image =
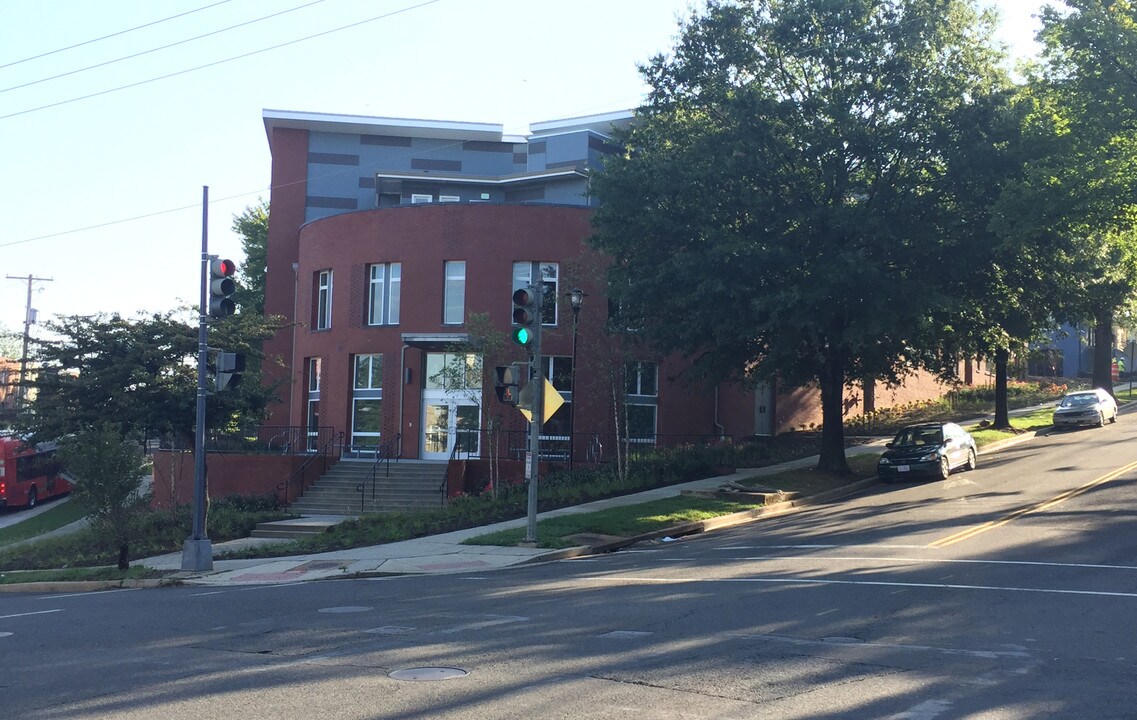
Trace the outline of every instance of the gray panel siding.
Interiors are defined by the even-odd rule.
[[[398,147],[411,147],[413,141],[408,137],[403,137],[379,135],[364,135],[359,138],[362,145],[376,145]]]
[[[318,196],[306,196],[306,207],[311,208],[322,208],[352,210],[358,209],[359,205],[357,198],[324,197]]]
[[[589,132],[545,138],[532,143],[470,141],[322,132],[313,131],[309,135],[308,197],[306,220],[311,221],[346,211],[373,208],[378,205],[374,174],[381,172],[420,172],[456,173],[473,176],[502,177],[525,171],[539,171],[551,167],[572,167],[597,157],[596,147],[589,153]],[[556,188],[542,189],[542,185],[497,185],[456,187],[427,180],[431,194],[460,195],[464,200],[480,200],[483,192],[490,193],[489,202],[550,202],[580,205],[586,203],[581,180],[568,185],[561,180]],[[410,185],[402,187],[404,201],[409,202]]]
[[[428,158],[415,158],[411,160],[411,168],[415,170],[458,172],[462,172],[462,162],[457,160],[447,160]]]
[[[309,152],[307,161],[311,164],[321,164],[342,165],[355,166],[359,165],[359,156],[355,155],[332,153],[315,153]]]

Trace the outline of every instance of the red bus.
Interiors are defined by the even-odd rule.
[[[72,488],[71,483],[61,475],[59,465],[55,457],[56,443],[41,443],[32,445],[14,437],[0,437],[0,507],[23,506],[34,507],[39,501],[68,493]]]

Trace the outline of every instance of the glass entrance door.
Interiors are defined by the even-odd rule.
[[[464,457],[477,457],[480,451],[479,420],[480,412],[477,405],[462,403],[453,399],[429,399],[424,402],[422,429],[422,459],[449,460],[457,444],[457,453]]]

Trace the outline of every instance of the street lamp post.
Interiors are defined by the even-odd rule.
[[[577,398],[575,392],[575,381],[577,365],[578,320],[583,301],[587,294],[579,288],[573,288],[568,294],[573,317],[572,333],[572,351],[570,381],[570,391],[572,398],[572,404],[570,408],[569,441],[569,465],[571,469],[574,463],[575,427],[575,419],[577,404]]]

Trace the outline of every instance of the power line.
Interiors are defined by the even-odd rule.
[[[0,69],[9,67],[69,50],[87,45],[142,29],[185,16],[229,2],[231,0],[220,0],[220,1],[175,15],[141,25],[75,44],[4,64],[0,64]]]
[[[427,0],[416,5],[389,12],[360,21],[268,47],[182,70],[101,91],[0,116],[0,120],[6,119],[83,100],[92,98],[178,76],[260,54],[345,30],[421,8],[438,2],[441,0]]]
[[[313,0],[312,2],[258,18],[250,20],[186,39],[118,58],[51,76],[0,89],[0,93],[11,91],[31,86],[98,68],[103,67],[188,43],[273,18],[318,4],[325,0]]]

